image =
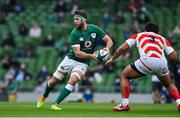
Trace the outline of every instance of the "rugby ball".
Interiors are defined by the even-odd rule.
[[[109,56],[107,51],[103,49],[99,49],[101,50],[97,50],[95,53],[95,54],[97,58],[100,62],[106,62],[108,60]]]

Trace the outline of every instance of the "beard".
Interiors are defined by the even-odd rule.
[[[84,26],[84,23],[82,21],[79,25],[78,27],[77,25],[77,29],[81,30]]]

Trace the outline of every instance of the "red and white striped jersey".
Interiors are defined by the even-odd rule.
[[[153,32],[144,32],[136,34],[135,34],[130,37],[130,38],[126,40],[126,42],[131,48],[135,44],[138,49],[140,56],[141,57],[149,57],[160,58],[165,57],[164,52],[168,55],[174,51],[174,50],[171,45],[167,39]]]

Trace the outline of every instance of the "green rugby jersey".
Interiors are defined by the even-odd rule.
[[[90,53],[91,54],[93,53],[96,46],[95,41],[95,40],[99,38],[100,39],[102,39],[106,34],[101,28],[97,26],[92,24],[88,24],[86,30],[80,30],[76,28],[73,29],[70,35],[70,44],[71,46],[74,45],[79,44],[80,46],[80,50],[86,53]],[[71,47],[70,51],[68,53],[68,57],[71,59],[81,62],[85,63],[89,65],[90,61],[90,59],[84,59],[76,57],[73,51],[72,47]]]

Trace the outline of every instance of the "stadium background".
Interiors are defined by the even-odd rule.
[[[115,49],[131,35],[131,34],[142,31],[145,23],[151,21],[152,21],[160,25],[160,33],[170,41],[177,52],[180,48],[180,43],[177,38],[180,37],[180,33],[174,31],[175,27],[180,23],[180,3],[176,0],[134,0],[136,2],[131,3],[133,0],[88,0],[89,1],[81,0],[14,0],[0,0],[0,9],[1,7],[0,16],[0,65],[0,90],[1,94],[25,92],[31,92],[40,93],[45,85],[47,80],[53,72],[68,50],[68,37],[74,26],[73,23],[72,13],[77,9],[84,9],[88,15],[88,23],[92,23],[101,26],[112,38],[114,42],[113,50]],[[111,65],[104,67],[103,65],[93,61],[90,69],[87,73],[86,80],[82,82],[76,87],[75,91],[84,92],[89,89],[94,92],[107,93],[119,93],[119,84],[118,77],[125,66],[138,58],[137,50],[134,47],[131,51],[127,51],[120,59]],[[148,76],[135,81],[131,81],[131,88],[133,93],[151,93],[152,90],[151,85],[151,76]],[[57,92],[64,87],[66,78],[60,85],[56,87],[54,91]],[[99,49],[103,46],[102,42],[98,40]],[[33,27],[37,27],[34,34]]]

